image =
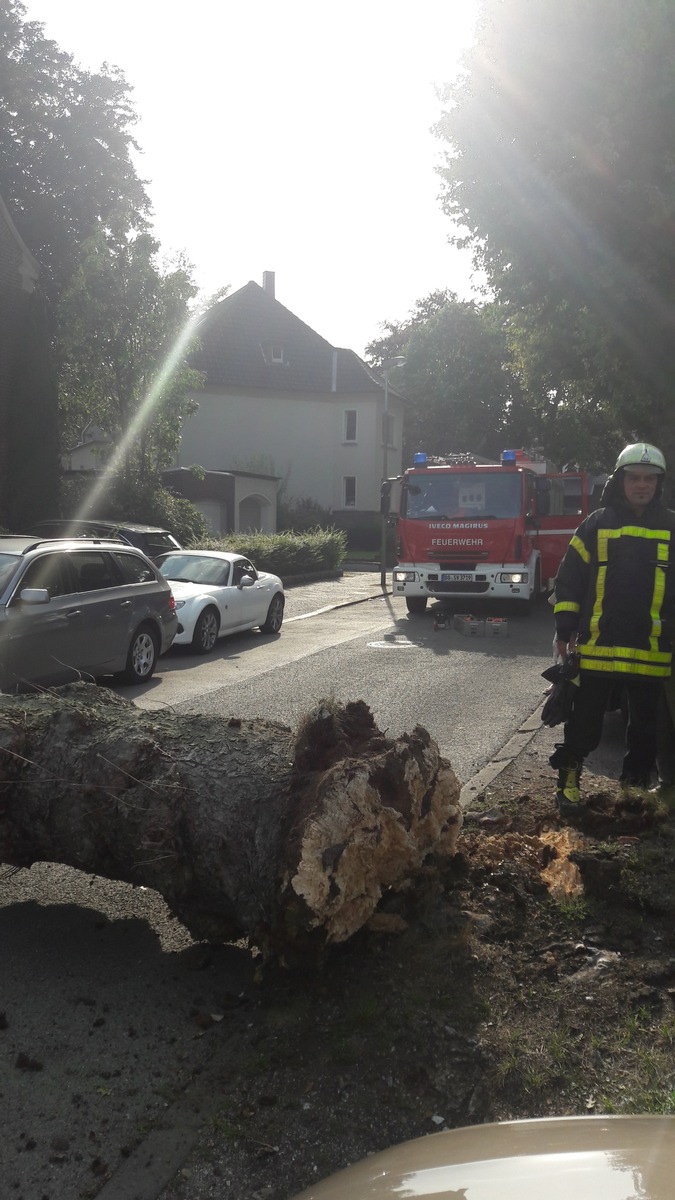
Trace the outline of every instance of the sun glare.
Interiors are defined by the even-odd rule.
[[[130,448],[161,402],[164,392],[177,368],[185,356],[194,335],[201,314],[198,310],[188,320],[179,334],[172,348],[166,357],[155,379],[131,423],[118,444],[113,455],[106,462],[99,476],[85,495],[79,509],[75,514],[76,520],[86,517],[107,489],[111,481],[120,468]]]

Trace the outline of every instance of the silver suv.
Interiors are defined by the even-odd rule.
[[[0,690],[11,691],[33,684],[52,684],[113,674],[126,683],[143,683],[153,674],[158,657],[170,647],[177,629],[175,603],[169,584],[140,550],[107,540],[38,540],[34,537],[4,536],[0,538]]]

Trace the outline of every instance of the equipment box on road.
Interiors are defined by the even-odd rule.
[[[477,618],[470,614],[455,614],[453,621],[454,628],[466,636],[485,636],[485,621]]]
[[[507,618],[487,617],[485,623],[485,635],[488,637],[495,636],[508,637],[508,622]]]

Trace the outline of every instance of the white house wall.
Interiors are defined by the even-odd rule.
[[[80,471],[101,471],[105,463],[106,458],[109,452],[109,443],[105,442],[92,441],[80,444],[74,447],[65,454],[62,459],[62,465],[65,470]]]
[[[228,527],[228,517],[226,504],[218,500],[201,498],[191,502],[204,518],[207,524],[209,534],[218,537],[224,534]]]
[[[197,464],[208,470],[253,469],[266,459],[266,467],[286,480],[288,496],[314,498],[322,507],[334,510],[343,509],[343,477],[357,477],[356,509],[363,511],[379,510],[379,493],[383,459],[381,437],[382,395],[331,396],[275,395],[242,390],[238,393],[198,392],[194,397],[200,408],[185,422],[177,465],[187,467]],[[394,420],[394,446],[388,452],[388,468],[391,475],[401,470],[401,402],[390,394],[390,410]],[[344,443],[345,410],[357,410],[357,442]]]

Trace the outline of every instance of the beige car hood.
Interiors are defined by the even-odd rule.
[[[464,1128],[413,1140],[373,1156],[304,1191],[296,1200],[505,1200],[672,1200],[675,1196],[675,1117],[573,1117],[510,1122]]]

